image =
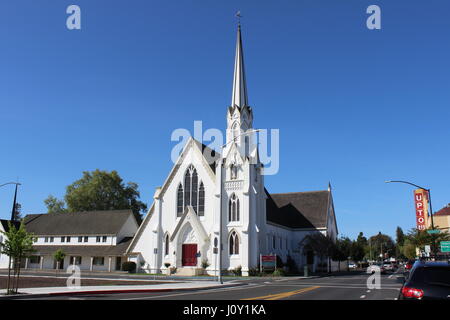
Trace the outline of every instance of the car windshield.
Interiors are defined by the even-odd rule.
[[[427,268],[424,268],[423,272],[424,274],[424,282],[431,284],[436,284],[441,285],[450,286],[450,267],[448,268],[436,268],[431,267]]]

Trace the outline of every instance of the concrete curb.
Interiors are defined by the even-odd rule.
[[[225,285],[191,288],[160,288],[152,289],[148,288],[144,289],[123,289],[95,290],[86,290],[66,292],[56,292],[29,294],[26,293],[14,295],[0,295],[0,300],[11,300],[23,298],[36,298],[58,296],[67,296],[89,294],[109,294],[132,293],[141,293],[160,292],[183,291],[198,291],[212,289],[234,287],[248,285],[247,283],[238,283]]]

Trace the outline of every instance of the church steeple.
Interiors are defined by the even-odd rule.
[[[236,50],[235,59],[234,73],[233,86],[231,107],[237,106],[241,108],[248,105],[248,101],[246,81],[245,75],[244,60],[242,41],[241,34],[241,27],[239,22],[237,34]]]
[[[248,104],[248,99],[244,63],[244,59],[240,24],[239,22],[237,33],[236,49],[233,82],[232,101],[227,113],[227,143],[232,141],[243,132],[245,132],[253,127],[253,113],[252,109]],[[235,141],[239,146],[242,145],[242,141],[246,141],[250,137],[243,137]],[[246,156],[249,152],[245,152]]]

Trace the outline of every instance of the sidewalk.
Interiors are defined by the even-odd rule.
[[[59,287],[48,287],[26,288],[21,288],[18,295],[6,295],[6,290],[0,290],[0,299],[4,298],[27,297],[31,298],[34,296],[59,295],[88,294],[128,293],[141,292],[143,293],[148,292],[165,292],[177,290],[197,290],[214,288],[219,287],[230,287],[244,285],[246,285],[241,283],[227,283],[221,284],[216,281],[192,281],[186,282],[169,283],[149,285],[136,285],[104,286],[82,286],[77,288]]]

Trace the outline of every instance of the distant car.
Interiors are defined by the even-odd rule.
[[[450,300],[450,262],[424,262],[418,261],[413,266],[407,279],[401,288],[398,299],[418,300],[427,299],[431,299]]]
[[[366,272],[369,273],[373,274],[374,273],[379,269],[380,271],[380,273],[385,274],[386,272],[386,270],[382,264],[373,264],[368,267]]]
[[[351,263],[347,266],[351,269],[353,269],[357,268],[356,264],[352,263]]]
[[[393,271],[394,269],[394,267],[392,263],[390,262],[384,262],[383,264],[383,268],[384,267],[386,271]]]

